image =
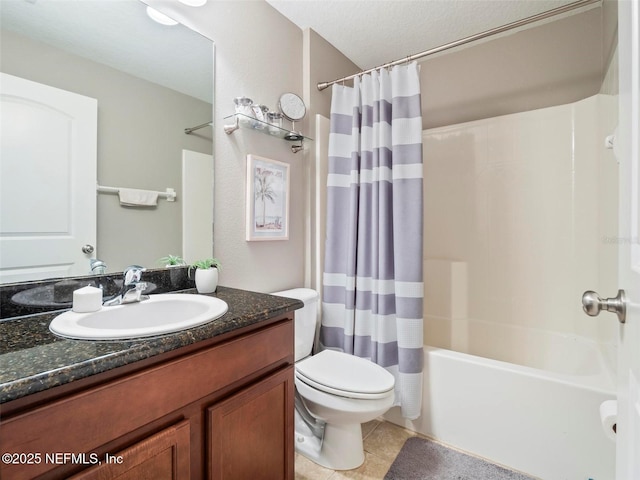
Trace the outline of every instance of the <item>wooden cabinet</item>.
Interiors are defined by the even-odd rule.
[[[183,421],[145,439],[118,453],[109,455],[99,464],[72,477],[73,480],[102,480],[107,479],[130,480],[174,480],[190,478],[190,433],[189,422]]]
[[[15,480],[36,478],[41,475],[45,478],[112,479],[244,479],[253,478],[293,479],[293,397],[293,315],[287,314],[264,325],[235,336],[212,340],[160,358],[138,369],[121,367],[124,374],[114,377],[113,370],[101,384],[99,374],[93,377],[91,386],[73,390],[61,397],[51,392],[29,396],[30,405],[21,400],[19,409],[9,403],[4,404],[0,424],[0,453],[39,455],[39,462],[24,463],[25,457],[16,456],[16,461],[0,464],[0,477]]]
[[[293,379],[293,366],[276,374],[266,380],[252,386],[209,408],[207,414],[208,433],[210,440],[207,450],[209,478],[213,480],[233,479],[292,480],[293,459],[288,450],[292,442],[293,428],[290,422],[290,412],[294,410],[293,399],[294,390]]]

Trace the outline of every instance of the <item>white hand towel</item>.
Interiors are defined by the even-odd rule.
[[[157,206],[158,192],[137,189],[119,188],[119,194],[120,204],[126,206]]]

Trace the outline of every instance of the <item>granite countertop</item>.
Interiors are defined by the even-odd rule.
[[[27,315],[0,321],[0,404],[99,373],[129,364],[261,322],[267,319],[303,307],[302,303],[296,300],[236,289],[219,287],[216,294],[210,294],[226,301],[229,306],[228,312],[220,318],[201,326],[172,334],[124,341],[93,341],[64,339],[51,333],[48,327],[53,318],[62,312]],[[197,293],[192,289],[180,293]]]

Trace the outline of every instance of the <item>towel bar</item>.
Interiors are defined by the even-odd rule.
[[[173,188],[165,188],[167,189],[163,192],[158,191],[158,196],[165,198],[170,202],[175,202],[177,194]],[[97,192],[102,193],[119,193],[120,187],[113,187],[97,185]]]

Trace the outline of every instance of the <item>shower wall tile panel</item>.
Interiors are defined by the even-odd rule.
[[[467,264],[468,316],[474,319],[516,326],[578,334],[602,341],[612,341],[614,326],[602,326],[602,319],[587,318],[581,310],[580,298],[583,291],[591,289],[615,293],[615,249],[606,237],[616,235],[615,213],[617,202],[617,167],[610,151],[604,149],[604,138],[615,125],[615,96],[597,95],[575,103],[424,131],[425,193],[425,258],[463,262]],[[445,329],[436,327],[434,334],[442,337]]]

